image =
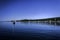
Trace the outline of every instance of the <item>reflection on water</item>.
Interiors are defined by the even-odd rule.
[[[13,33],[15,29],[15,22],[13,22],[13,26],[12,31]]]
[[[6,39],[11,40],[9,39],[13,40],[12,39],[15,40],[19,40],[17,39],[22,40],[47,40],[52,39],[50,40],[54,39],[58,40],[59,39],[60,40],[60,24],[58,27],[56,22],[56,24],[54,23],[40,22],[0,22],[0,39]],[[52,25],[56,25],[57,26],[52,26]],[[13,39],[13,38],[14,38],[15,39]]]
[[[31,22],[26,21],[28,22],[22,22],[20,23],[31,24],[33,23],[38,24],[46,24],[51,25],[60,26],[60,23],[56,22],[40,22],[34,21],[36,22],[32,21],[34,22],[29,21]]]

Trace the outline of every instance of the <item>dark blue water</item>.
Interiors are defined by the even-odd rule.
[[[11,22],[0,22],[0,39],[2,40],[2,39],[6,40],[4,39],[13,40],[41,40],[39,39],[44,40],[52,40],[50,39],[60,40],[60,26],[54,25],[45,24],[41,23],[26,23],[16,22],[16,24],[14,24]]]

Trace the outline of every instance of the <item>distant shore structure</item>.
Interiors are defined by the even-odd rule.
[[[30,22],[41,23],[47,23],[52,24],[56,24],[56,23],[60,25],[60,17],[52,17],[54,18],[50,18],[38,19],[26,19],[20,20],[16,20],[16,22]]]

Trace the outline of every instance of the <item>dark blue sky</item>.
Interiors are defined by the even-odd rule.
[[[12,20],[25,19],[38,19],[45,18],[56,17],[60,17],[60,0],[0,0],[0,21],[3,20]]]

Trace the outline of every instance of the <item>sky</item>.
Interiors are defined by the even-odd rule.
[[[0,21],[11,20],[15,20],[28,19],[40,19],[47,18],[56,17],[60,17],[60,0],[0,0]]]

